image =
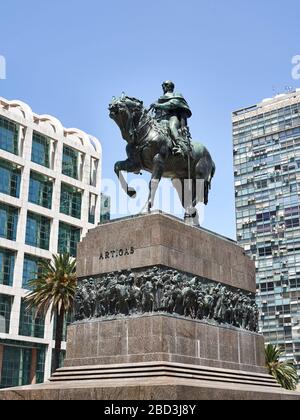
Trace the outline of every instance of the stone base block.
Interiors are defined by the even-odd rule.
[[[181,220],[166,214],[152,213],[133,217],[123,220],[115,220],[91,230],[78,246],[77,265],[77,274],[79,279],[99,276],[103,274],[117,272],[125,270],[157,266],[163,266],[201,277],[239,289],[254,293],[256,289],[255,272],[255,265],[236,242],[201,228],[190,227]]]
[[[67,353],[65,363],[65,367],[130,363],[157,362],[167,362],[227,369],[241,370],[250,372],[265,373],[264,346],[264,339],[261,335],[235,328],[210,324],[189,319],[161,314],[152,314],[134,318],[122,318],[108,321],[100,320],[78,323],[69,327],[68,334]]]

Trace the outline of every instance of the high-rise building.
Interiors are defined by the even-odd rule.
[[[238,241],[256,262],[257,272],[257,301],[261,311],[260,328],[268,342],[278,344],[285,350],[285,358],[295,359],[300,375],[300,89],[287,94],[279,95],[271,99],[266,99],[257,105],[235,111],[233,115],[234,168],[236,204],[237,231]]]
[[[55,322],[48,313],[45,319],[40,316],[35,318],[33,313],[26,311],[24,300],[29,288],[28,283],[34,276],[38,269],[38,262],[42,259],[51,259],[53,254],[67,252],[75,257],[77,243],[84,234],[100,222],[101,195],[101,146],[98,140],[77,129],[65,129],[56,118],[46,115],[37,115],[32,112],[29,106],[19,101],[9,101],[0,97],[0,388],[39,382],[50,376],[52,359],[52,350],[54,346],[53,333]]]
[[[100,223],[104,223],[105,222],[110,221],[111,217],[111,201],[110,197],[104,194],[101,194],[101,210]]]

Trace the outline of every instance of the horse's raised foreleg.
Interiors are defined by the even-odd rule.
[[[115,168],[114,169],[117,176],[123,189],[130,198],[135,198],[136,196],[136,192],[133,188],[129,187],[122,173],[122,171],[133,173],[141,170],[141,168],[133,161],[129,159],[125,160],[127,161],[120,161],[115,164]]]
[[[165,159],[162,154],[157,154],[153,159],[153,166],[152,177],[149,186],[148,208],[148,212],[150,212],[154,204],[155,198],[156,193],[160,182],[164,173],[165,169]]]

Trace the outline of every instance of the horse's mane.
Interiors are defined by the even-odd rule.
[[[136,102],[140,105],[143,106],[143,101],[140,100],[134,97],[125,96],[125,99],[128,99],[134,102]]]

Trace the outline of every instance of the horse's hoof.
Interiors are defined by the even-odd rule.
[[[200,227],[199,216],[197,210],[194,214],[185,213],[184,220],[186,224],[195,227]]]

